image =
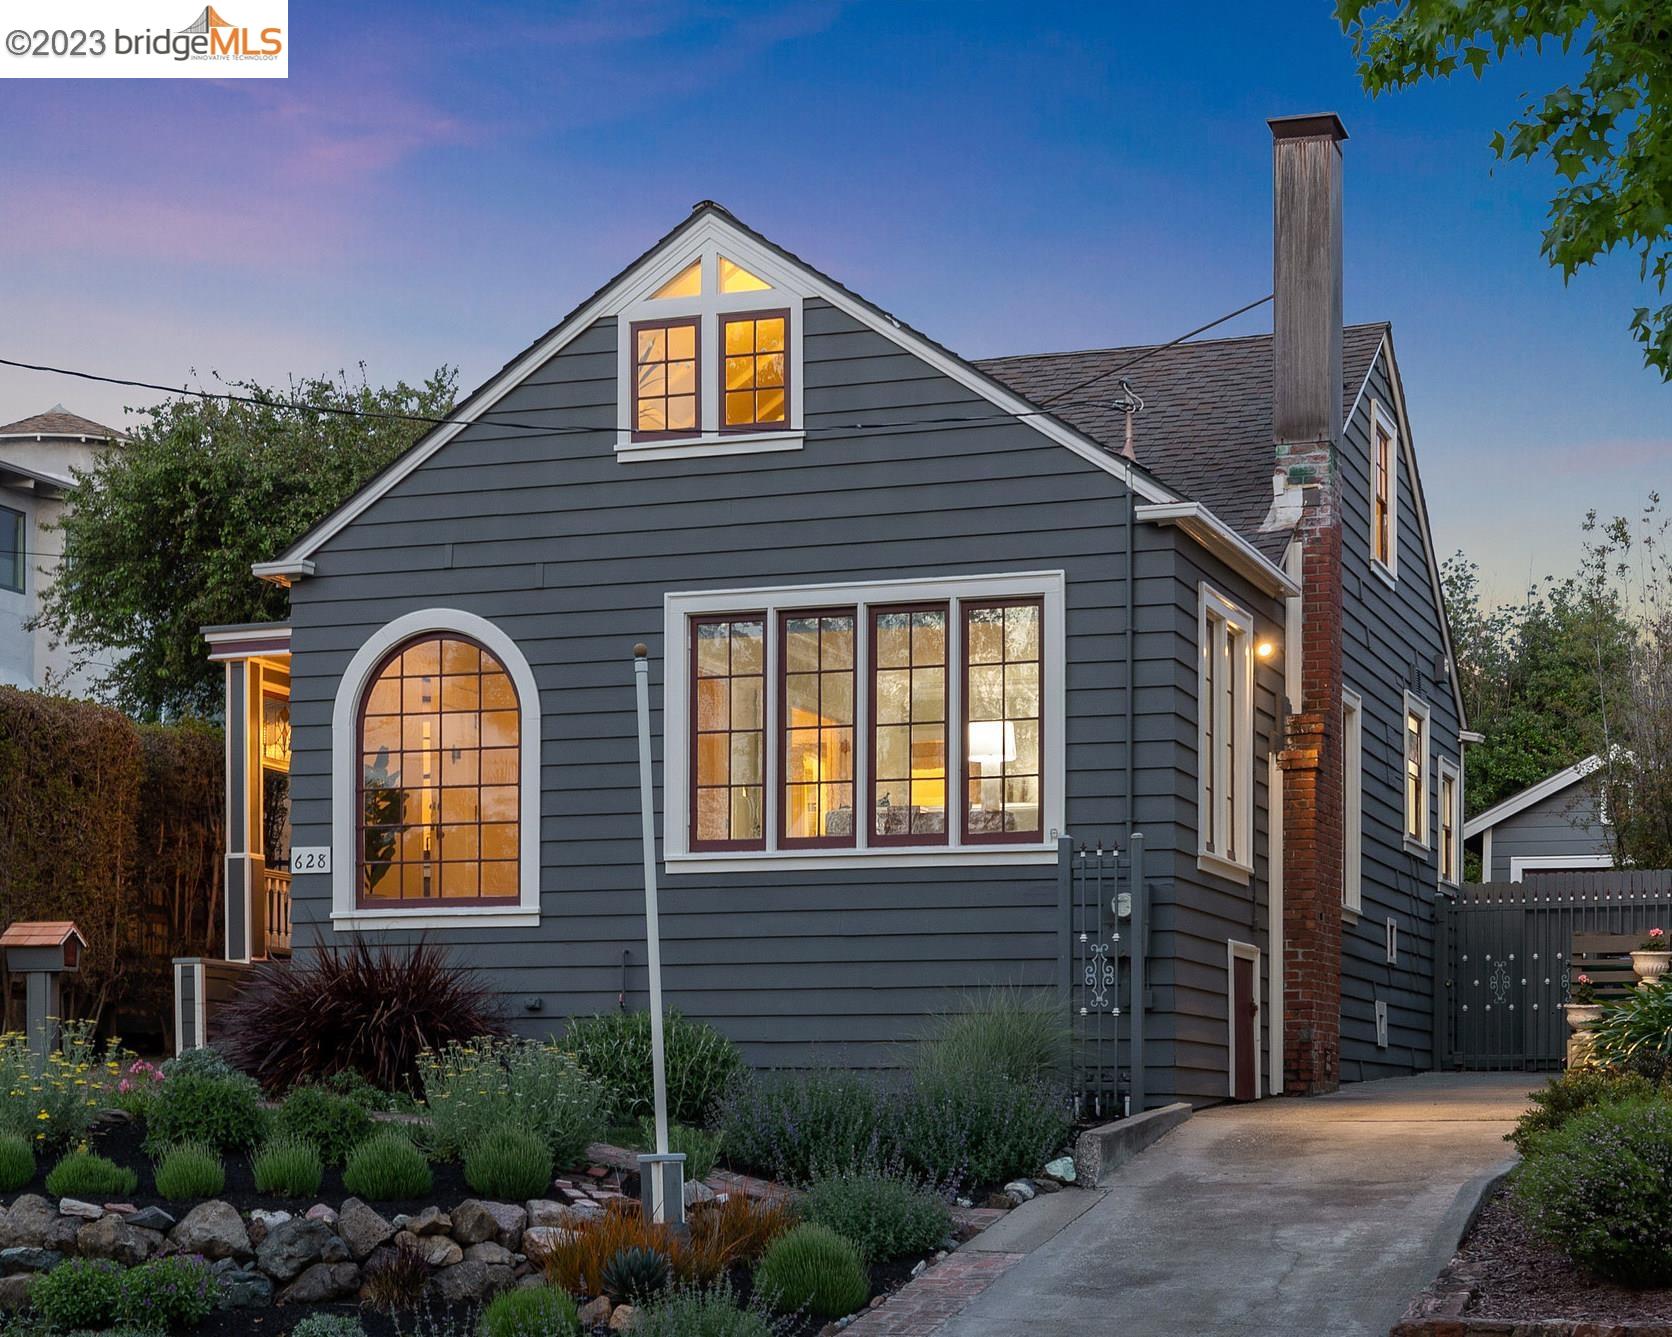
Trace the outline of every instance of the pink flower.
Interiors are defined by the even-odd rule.
[[[1584,985],[1588,985],[1593,982],[1588,974],[1581,973],[1577,978],[1577,983]]]
[[[1649,929],[1648,936],[1653,939],[1657,939],[1664,936],[1664,929],[1657,927]]]

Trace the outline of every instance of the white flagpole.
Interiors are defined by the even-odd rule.
[[[667,1117],[663,1016],[654,821],[654,799],[649,708],[647,645],[635,644],[634,653],[647,940],[647,958],[652,1046],[656,1153],[665,1157],[669,1151]],[[653,1220],[660,1222],[667,1220],[663,1166],[658,1163],[651,1198]]]

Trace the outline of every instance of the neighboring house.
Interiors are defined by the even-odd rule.
[[[62,537],[52,527],[64,511],[66,495],[73,485],[72,469],[91,470],[100,453],[126,438],[126,434],[69,412],[60,404],[44,413],[0,427],[0,683],[30,689],[47,689],[71,695],[89,695],[104,670],[97,664],[83,663],[73,647],[55,641],[45,628],[30,628],[61,561]]]
[[[427,934],[482,970],[524,1030],[643,1000],[644,930],[631,647],[650,646],[665,981],[669,1002],[722,1028],[759,1065],[893,1065],[930,1015],[991,982],[1067,989],[1069,935],[1059,902],[1059,839],[1122,848],[1143,833],[1151,902],[1146,1083],[1151,1102],[1311,1090],[1430,1065],[1434,901],[1460,873],[1460,712],[1424,499],[1388,326],[1341,324],[1340,122],[1330,115],[1273,121],[1277,186],[1275,335],[1194,344],[966,361],[707,202],[521,354],[354,498],[256,574],[290,586],[289,624],[205,629],[213,656],[228,665],[230,958],[258,959],[294,913],[298,954],[360,938],[402,945]],[[238,968],[211,963],[182,971],[183,1044]],[[287,772],[296,852],[286,868],[259,799]],[[1122,377],[1145,402],[1128,441]]]
[[[1481,856],[1482,882],[1520,882],[1527,873],[1613,867],[1612,848],[1597,786],[1588,780],[1603,766],[1600,756],[1593,754],[1487,809],[1464,825],[1466,845]]]

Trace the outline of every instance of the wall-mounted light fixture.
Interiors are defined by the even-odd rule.
[[[1255,647],[1256,655],[1263,660],[1272,660],[1275,656],[1277,647],[1275,641],[1268,639],[1258,641]]]

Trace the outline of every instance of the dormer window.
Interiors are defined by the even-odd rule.
[[[714,454],[800,449],[802,442],[800,391],[800,326],[805,293],[773,257],[742,238],[717,235],[693,238],[685,254],[671,253],[660,267],[646,275],[638,296],[615,308],[621,334],[618,457],[624,460],[660,460]]]

